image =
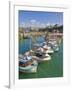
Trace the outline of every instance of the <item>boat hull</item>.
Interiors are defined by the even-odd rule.
[[[39,58],[38,62],[48,61],[51,60],[51,56],[50,55],[47,57],[43,58]]]
[[[27,65],[29,66],[23,67],[19,66],[19,70],[20,72],[31,73],[36,73],[37,72],[37,68],[38,64],[37,61],[33,61],[32,65]]]
[[[51,60],[51,59],[50,55],[49,57],[41,59],[42,61],[46,61]]]
[[[43,53],[46,53],[51,54],[55,52],[52,50],[48,50]]]
[[[53,50],[55,51],[59,51],[59,47],[57,46],[55,47],[54,45]]]

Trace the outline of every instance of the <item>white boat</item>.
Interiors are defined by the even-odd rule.
[[[51,60],[51,56],[45,51],[42,52],[38,51],[36,52],[35,53],[37,58],[38,56],[38,59],[36,59],[40,62],[41,61],[46,61]]]
[[[59,51],[59,49],[58,45],[56,46],[57,45],[53,46],[53,50],[55,51]]]
[[[31,52],[35,53],[36,57],[36,59],[38,62],[42,61],[46,61],[51,60],[51,56],[47,54],[49,53],[53,53],[54,51],[50,49],[52,48],[46,47],[45,49],[45,45],[44,48],[40,46],[37,45],[38,47],[33,51],[32,49]],[[47,50],[45,50],[46,48]],[[40,45],[41,45],[41,44],[40,43]],[[48,49],[49,49],[50,50],[48,50]],[[36,46],[36,45],[35,45],[35,46]]]
[[[50,43],[48,44],[51,44],[52,49],[55,51],[59,51],[59,47],[56,40],[52,40],[48,42]]]
[[[44,45],[43,47],[45,51],[43,51],[50,54],[54,53],[53,49],[51,49],[51,47],[47,45]]]
[[[51,60],[51,56],[47,54],[46,54],[38,59],[41,61],[46,61]]]
[[[30,56],[24,57],[24,55],[20,55],[19,58],[19,71],[21,72],[30,73],[34,73],[38,70],[37,69],[38,64],[36,60],[33,60],[35,59],[31,57],[33,56]],[[27,54],[27,53],[26,52],[26,54]]]
[[[33,61],[32,65],[27,65],[29,66],[23,67],[19,66],[19,70],[20,72],[31,73],[36,73],[37,72],[37,68],[38,64],[37,61]]]

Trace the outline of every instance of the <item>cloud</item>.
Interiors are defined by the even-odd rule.
[[[43,23],[38,21],[34,19],[29,20],[31,21],[25,22],[21,22],[20,26],[23,27],[31,27],[40,28],[44,28],[51,25],[54,25],[54,23],[46,22],[48,23]]]
[[[21,22],[19,26],[21,27],[25,27],[25,23],[23,22]]]
[[[49,23],[49,21],[46,25],[46,26],[50,26],[50,25],[54,26],[56,24],[54,23]]]
[[[31,19],[33,20],[30,20],[30,26],[33,27],[37,27],[37,21],[35,19]]]
[[[36,21],[37,20],[33,19],[29,21],[32,23],[36,23]]]
[[[47,26],[50,26],[51,24],[49,22],[45,25]]]

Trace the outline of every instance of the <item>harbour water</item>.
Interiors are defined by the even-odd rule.
[[[37,72],[35,73],[25,73],[19,72],[19,79],[23,79],[36,78],[44,78],[57,77],[63,77],[63,42],[62,42],[59,47],[59,51],[52,54],[51,56],[51,60],[39,63],[38,65]],[[23,40],[23,41],[19,43],[19,54],[23,54],[25,51],[30,50],[31,47],[32,49],[32,40],[30,39],[25,39],[27,40]],[[41,37],[40,37],[36,40],[41,43],[42,42],[45,40]]]

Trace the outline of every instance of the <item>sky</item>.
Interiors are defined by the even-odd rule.
[[[37,11],[29,11],[19,10],[19,17],[18,15],[19,21],[19,26],[24,27],[28,27],[32,26],[37,27],[45,27],[46,26],[58,24],[61,25],[63,24],[63,12],[51,12]]]

